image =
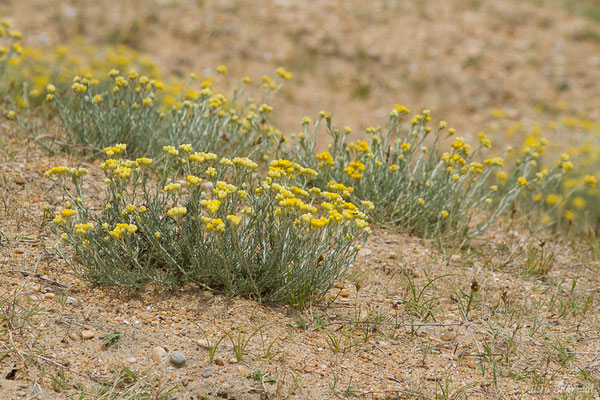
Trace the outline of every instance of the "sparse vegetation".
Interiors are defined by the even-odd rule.
[[[257,7],[246,1],[149,2],[105,0],[64,4],[51,0],[0,3],[0,386],[0,398],[136,399],[291,398],[461,399],[474,398],[597,398],[600,392],[597,358],[600,254],[599,123],[595,50],[598,44],[593,1],[543,0],[536,3],[474,1],[420,2],[386,1],[325,4],[278,2]],[[397,100],[420,107],[416,115],[399,105],[388,111]],[[388,116],[387,126],[368,126]]]

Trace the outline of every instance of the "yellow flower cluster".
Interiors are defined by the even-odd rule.
[[[185,215],[187,212],[187,208],[185,207],[173,207],[167,211],[167,215],[173,218],[176,218]]]
[[[297,173],[301,175],[311,176],[314,177],[318,176],[318,173],[314,170],[310,168],[302,167],[301,165],[292,162],[288,160],[281,159],[277,160],[273,160],[269,165],[269,169],[268,176],[275,179],[278,178],[282,178],[288,176],[293,177]]]
[[[75,227],[76,233],[82,235],[86,234],[88,230],[94,228],[94,225],[91,223],[87,223],[83,224],[76,224]]]
[[[333,180],[332,180],[328,182],[327,187],[329,189],[334,191],[341,192],[344,196],[349,197],[353,193],[354,189],[354,188],[345,185],[341,183],[338,183]]]
[[[365,169],[365,165],[362,161],[358,160],[357,160],[350,162],[350,163],[344,170],[344,171],[348,176],[352,178],[359,179],[363,177],[362,171],[366,170]]]
[[[225,224],[224,224],[222,219],[220,218],[210,218],[202,216],[201,218],[201,222],[203,223],[205,227],[208,231],[212,231],[223,232],[225,229]]]
[[[213,199],[215,200],[202,200],[200,204],[202,205],[200,206],[207,208],[207,209],[211,214],[215,214],[218,210],[221,204],[221,201],[217,199]]]
[[[333,165],[334,161],[332,155],[327,151],[325,152],[319,153],[315,155],[315,156],[318,161],[318,165],[319,167],[323,167],[329,165]]]
[[[115,239],[119,239],[124,233],[127,234],[127,233],[131,234],[135,233],[138,229],[137,225],[125,223],[117,223],[115,228],[109,232],[109,235]]]

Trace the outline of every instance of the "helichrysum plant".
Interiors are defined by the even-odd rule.
[[[315,184],[321,187],[337,188],[358,199],[369,199],[375,204],[374,219],[381,224],[393,225],[415,233],[448,241],[466,241],[480,234],[499,216],[509,209],[527,186],[536,183],[542,177],[530,176],[531,161],[535,156],[535,149],[530,150],[512,171],[514,178],[503,184],[509,175],[501,170],[504,165],[504,158],[496,156],[484,158],[481,151],[491,148],[491,142],[484,133],[478,134],[479,144],[474,148],[461,137],[456,137],[454,129],[447,129],[447,124],[443,121],[435,128],[429,127],[429,109],[413,117],[407,130],[403,131],[401,121],[403,116],[410,112],[405,107],[397,105],[390,115],[389,125],[384,131],[381,127],[367,129],[368,138],[349,143],[348,137],[351,131],[347,126],[342,132],[332,126],[330,114],[322,112],[313,125],[307,116],[302,120],[303,132],[294,136],[286,156],[319,171]],[[333,140],[328,151],[316,153],[317,131],[322,123]]]
[[[138,156],[145,155],[157,155],[165,144],[186,142],[204,151],[214,151],[226,155],[252,155],[263,152],[271,144],[278,142],[274,130],[264,123],[271,108],[267,104],[255,105],[244,95],[244,88],[236,89],[232,97],[228,98],[211,87],[211,79],[203,82],[201,91],[193,91],[183,87],[171,106],[167,106],[161,93],[164,88],[163,83],[140,75],[134,70],[122,75],[116,69],[109,73],[110,84],[100,80],[75,77],[70,91],[61,96],[52,84],[47,86],[47,100],[56,106],[69,143],[75,143],[87,150],[98,151],[113,143],[126,143],[130,154]],[[292,76],[280,73],[280,83],[276,84],[268,77],[264,78],[266,90],[264,100],[278,90],[282,82]],[[222,74],[226,73],[226,68],[222,66],[216,69]],[[246,77],[243,81],[245,87],[249,81]]]
[[[64,190],[65,206],[52,215],[52,231],[61,237],[60,253],[79,276],[95,284],[119,285],[138,289],[151,282],[173,287],[190,281],[215,292],[301,307],[311,299],[323,295],[351,263],[370,232],[366,212],[374,207],[368,200],[356,205],[336,189],[325,191],[305,185],[318,176],[317,171],[283,159],[271,161],[265,178],[257,171],[257,164],[247,158],[228,158],[205,152],[195,152],[190,144],[163,147],[165,157],[156,162],[149,158],[124,159],[126,145],[121,144],[103,149],[108,157],[100,166],[105,172],[106,194],[104,204],[99,211],[89,202],[82,189],[86,170],[58,166],[46,172],[47,177],[57,182]],[[73,257],[64,249],[65,245],[73,250]]]
[[[2,88],[4,80],[3,76],[9,64],[15,60],[17,56],[22,53],[22,46],[18,43],[22,36],[22,34],[18,31],[11,29],[11,23],[3,18],[0,22],[0,93],[1,95],[6,88]]]
[[[598,140],[600,132],[600,121],[584,113],[565,112],[567,104],[559,103],[547,117],[553,119],[532,124],[501,119],[502,113],[498,115],[495,128],[505,141],[512,139],[522,143],[521,151],[527,153],[531,148],[547,142],[541,137],[543,132],[553,138],[543,152],[539,151],[534,162],[538,164],[533,168],[535,174],[552,175],[551,168],[545,166],[542,157],[547,158],[547,153],[559,155],[559,159],[555,166],[562,175],[561,179],[544,179],[541,185],[531,186],[526,195],[520,199],[519,208],[530,214],[532,210],[544,225],[553,223],[555,227],[566,224],[573,225],[576,231],[583,232],[590,230],[600,231],[600,191],[597,186],[600,161],[600,144]],[[568,143],[566,143],[564,138],[568,138]]]

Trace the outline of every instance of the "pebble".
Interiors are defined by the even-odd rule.
[[[185,364],[186,360],[185,356],[181,353],[177,352],[172,352],[174,353],[171,353],[169,358],[171,363],[177,367],[181,367]]]
[[[205,339],[200,339],[196,342],[197,344],[197,345],[203,348],[208,349],[209,347],[208,341]]]
[[[350,291],[346,289],[344,289],[340,291],[340,296],[345,297],[349,297],[350,295]]]
[[[234,357],[230,359],[229,362],[231,364],[237,364],[238,362],[237,358]]]
[[[167,352],[163,347],[157,346],[152,351],[152,359],[153,359],[155,363],[160,363],[162,360],[167,354]]]
[[[214,360],[214,364],[218,365],[219,366],[223,366],[225,363],[223,359],[219,358],[215,358]]]
[[[238,368],[238,373],[243,376],[246,376],[248,373],[247,368],[243,365],[239,365]]]
[[[81,332],[81,338],[85,340],[89,340],[94,338],[95,337],[95,333],[90,330],[85,330]]]
[[[443,333],[441,337],[442,340],[445,341],[451,341],[453,338],[453,334],[451,332],[447,331],[448,332]]]
[[[48,292],[49,293],[45,293],[44,296],[45,299],[50,299],[55,297],[54,293]]]
[[[341,282],[337,282],[333,284],[333,287],[340,289],[343,289],[344,287],[344,286]]]
[[[206,370],[204,370],[201,374],[201,375],[203,378],[207,378],[211,376],[212,374],[212,370],[208,369]]]
[[[20,176],[18,176],[13,179],[16,184],[20,185],[24,185],[26,182],[24,178]]]

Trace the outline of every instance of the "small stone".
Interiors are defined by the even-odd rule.
[[[233,357],[234,358],[229,359],[229,363],[232,364],[237,364],[238,362],[237,358]]]
[[[183,378],[181,382],[184,387],[186,387],[189,383],[189,382],[188,378]]]
[[[185,356],[181,353],[177,352],[172,352],[174,353],[171,353],[169,358],[171,363],[176,367],[180,367],[184,365],[186,361],[186,360]]]
[[[238,368],[238,373],[243,376],[246,376],[248,373],[247,368],[243,365],[239,365]]]
[[[134,357],[130,357],[126,359],[126,362],[131,363],[129,364],[136,362],[136,359]]]
[[[90,330],[85,330],[81,332],[81,338],[85,340],[89,340],[94,338],[95,337],[95,333]]]
[[[214,364],[219,366],[223,366],[225,363],[223,359],[219,358],[215,358],[214,360]]]
[[[362,257],[361,256],[365,257],[370,255],[374,252],[372,250],[367,248],[363,248],[358,254],[358,257]]]
[[[155,363],[160,363],[162,360],[167,354],[167,352],[163,347],[157,346],[152,351],[152,359],[153,359]]]
[[[451,341],[453,338],[453,334],[451,332],[447,331],[448,332],[443,333],[441,337],[442,340],[445,341]]]
[[[212,374],[212,370],[208,369],[206,370],[204,370],[201,374],[201,375],[203,378],[207,378],[211,376]]]
[[[197,344],[197,345],[203,348],[208,349],[209,349],[209,345],[207,340],[205,339],[200,339],[196,342]]]
[[[333,284],[333,287],[340,289],[344,289],[344,285],[340,282],[337,282]]]
[[[16,184],[20,185],[24,185],[26,182],[24,178],[20,176],[18,176],[13,179]]]
[[[344,289],[340,291],[340,296],[345,297],[349,297],[350,295],[350,291],[346,289]]]
[[[51,299],[55,297],[54,293],[48,292],[49,293],[45,293],[44,296],[45,299]]]

